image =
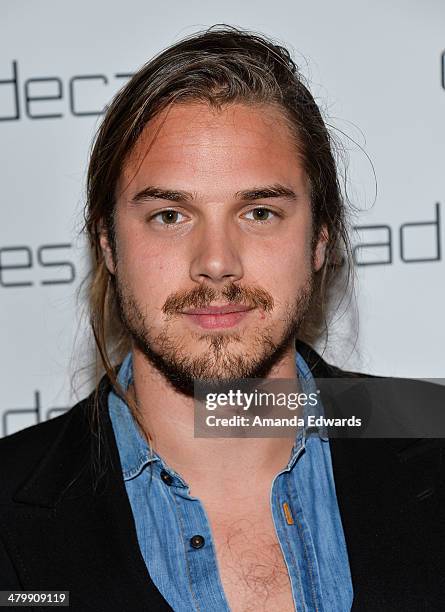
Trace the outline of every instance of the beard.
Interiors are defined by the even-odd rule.
[[[207,392],[211,389],[217,392],[226,385],[249,379],[265,378],[294,343],[298,332],[309,309],[313,292],[313,272],[309,274],[292,304],[287,303],[283,317],[262,328],[248,326],[241,334],[233,331],[208,333],[188,330],[180,336],[172,332],[171,321],[186,307],[203,308],[218,300],[227,303],[241,303],[268,311],[273,309],[274,301],[272,295],[260,288],[249,288],[229,283],[220,292],[203,284],[193,290],[173,294],[166,301],[162,310],[166,316],[164,328],[157,333],[150,324],[146,313],[127,286],[120,278],[117,269],[112,279],[118,314],[122,324],[136,346],[155,369],[178,391],[188,396],[194,396],[195,383],[206,385]],[[190,350],[190,334],[203,347],[199,354],[193,355]],[[282,325],[282,331],[278,340],[273,340],[273,332],[278,325]]]

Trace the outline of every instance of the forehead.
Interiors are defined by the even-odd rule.
[[[181,188],[207,192],[231,189],[236,184],[241,189],[263,181],[269,184],[277,181],[299,183],[306,181],[296,139],[282,111],[271,105],[236,104],[226,105],[217,110],[204,102],[188,102],[169,106],[147,124],[124,165],[119,186],[120,193],[133,193],[147,182],[171,188]]]

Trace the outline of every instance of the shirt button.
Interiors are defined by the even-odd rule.
[[[203,536],[199,535],[195,535],[190,539],[190,543],[193,548],[198,549],[204,546],[205,540]]]
[[[173,480],[170,474],[168,474],[168,472],[164,470],[161,470],[160,474],[161,478],[164,482],[166,484],[170,486],[172,484]]]

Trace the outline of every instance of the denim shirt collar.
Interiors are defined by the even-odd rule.
[[[110,417],[112,422],[120,457],[124,481],[139,476],[145,466],[150,463],[159,462],[161,468],[167,471],[172,477],[175,485],[182,487],[188,487],[187,483],[170,467],[165,464],[160,456],[149,447],[126,403],[111,389],[108,402]],[[308,365],[300,353],[296,352],[296,364],[298,376],[303,392],[307,394],[317,392],[316,383]],[[307,426],[298,429],[289,461],[284,471],[291,470],[300,454],[304,451],[307,439]],[[129,386],[133,381],[133,363],[131,350],[122,362],[117,379],[122,388],[127,391]],[[317,402],[317,415],[322,412],[321,401]],[[306,416],[306,407],[303,415]]]

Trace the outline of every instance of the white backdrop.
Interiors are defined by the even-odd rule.
[[[168,4],[147,0],[62,2],[55,0],[2,0],[0,7],[0,132],[1,138],[0,317],[1,436],[54,415],[88,393],[92,384],[80,376],[75,391],[70,387],[73,373],[90,362],[91,355],[83,339],[82,303],[75,296],[86,269],[87,255],[84,241],[78,235],[82,222],[85,176],[89,147],[104,107],[125,80],[152,55],[183,36],[210,25],[222,22],[263,32],[292,48],[315,96],[349,153],[348,193],[355,205],[365,211],[353,220],[362,229],[354,234],[359,322],[358,334],[351,330],[350,317],[345,315],[333,325],[327,357],[341,367],[388,375],[419,377],[445,377],[445,195],[444,191],[445,93],[445,3],[441,0],[398,0],[278,1],[253,0],[216,2],[171,0]],[[377,178],[377,196],[372,167],[365,154],[371,157]]]

